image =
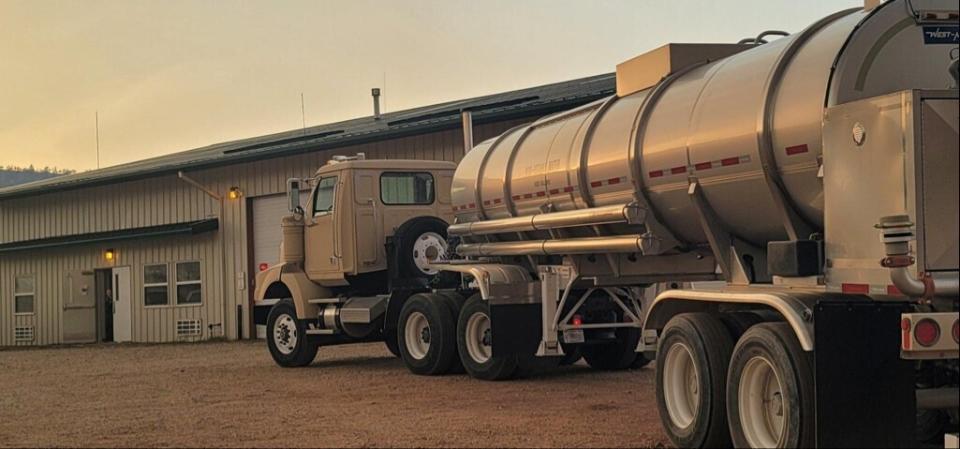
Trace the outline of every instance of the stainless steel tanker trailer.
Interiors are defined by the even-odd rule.
[[[307,334],[334,334],[360,318],[371,332],[327,342],[391,340],[414,372],[433,374],[445,371],[416,365],[419,361],[458,358],[469,375],[484,379],[506,379],[531,360],[588,355],[592,366],[621,369],[656,360],[657,400],[664,429],[680,447],[912,446],[957,432],[958,388],[958,17],[956,1],[913,0],[874,4],[833,14],[796,33],[768,33],[734,44],[670,44],[617,66],[617,95],[516,128],[472,147],[452,175],[449,199],[454,217],[449,227],[412,238],[435,250],[426,260],[415,244],[387,245],[388,260],[402,260],[409,250],[422,275],[459,274],[419,285],[415,295],[388,292],[375,298],[306,300],[316,280],[298,272],[296,260],[258,278],[258,299],[282,281],[296,286],[282,291],[297,301],[296,318]],[[681,286],[650,295],[651,286]]]

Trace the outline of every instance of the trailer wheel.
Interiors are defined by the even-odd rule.
[[[785,323],[766,323],[753,326],[743,335],[737,344],[730,363],[727,392],[727,402],[731,435],[736,447],[811,447],[815,444],[814,425],[814,391],[813,378],[809,357],[802,349],[792,329]]]
[[[273,306],[269,313],[267,322],[268,330],[267,343],[269,351],[273,359],[281,367],[302,367],[310,364],[315,358],[319,345],[306,336],[306,326],[302,321],[298,320],[295,307],[291,299],[282,299]]]
[[[427,375],[437,375],[447,373],[455,361],[456,353],[456,331],[454,318],[444,298],[438,295],[427,293],[412,295],[405,303],[401,311],[398,324],[398,340],[401,357],[410,371],[416,374]]]
[[[669,321],[661,334],[657,354],[657,386],[656,391],[658,410],[664,427],[676,447],[725,447],[731,444],[726,414],[726,389],[727,369],[733,345],[733,339],[718,318],[708,313],[684,313],[676,316]]]
[[[510,378],[516,374],[518,367],[518,358],[514,356],[505,356],[497,357],[492,354],[491,325],[489,305],[478,293],[468,299],[461,310],[458,322],[457,342],[461,361],[468,374],[475,378],[485,380],[502,380]]]
[[[438,270],[432,268],[428,265],[435,260],[444,257],[447,249],[446,236],[446,230],[447,224],[441,219],[434,217],[418,217],[409,220],[399,227],[395,234],[399,266],[398,271],[401,276],[407,276],[417,278],[423,278],[438,275]]]
[[[640,330],[635,328],[618,328],[615,333],[616,341],[608,344],[586,345],[582,347],[582,357],[592,369],[607,371],[628,369],[633,365],[639,355],[636,350],[641,334]]]

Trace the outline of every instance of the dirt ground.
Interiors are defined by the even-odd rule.
[[[463,375],[424,377],[412,375],[378,343],[322,348],[313,366],[300,369],[276,368],[262,343],[218,343],[166,345],[112,345],[0,351],[0,446],[566,446],[667,446],[656,409],[653,368],[617,373],[597,373],[581,364],[545,373],[533,378],[496,383],[477,381]]]

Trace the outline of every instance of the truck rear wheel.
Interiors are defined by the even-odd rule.
[[[733,340],[726,328],[715,316],[705,313],[684,313],[676,316],[669,321],[661,334],[657,354],[657,385],[656,392],[659,415],[668,435],[677,447],[725,447],[731,445],[726,413],[726,389],[727,369],[733,346]]]
[[[620,328],[615,331],[616,341],[608,344],[588,345],[582,348],[582,357],[592,369],[607,371],[626,369],[632,367],[638,356],[643,357],[635,351],[640,339],[640,330],[635,328]]]
[[[401,310],[398,323],[398,340],[401,357],[410,371],[416,374],[427,375],[440,375],[448,372],[454,364],[456,356],[456,329],[454,317],[444,297],[430,293],[420,293],[410,297]]]
[[[284,367],[300,367],[308,365],[314,360],[319,345],[311,341],[306,333],[306,326],[302,321],[297,319],[296,309],[291,299],[283,299],[275,304],[270,310],[267,323],[268,329],[267,343],[270,354],[278,365]]]
[[[734,350],[729,369],[729,384],[727,388],[727,402],[731,435],[736,447],[811,447],[815,444],[814,425],[814,394],[813,377],[808,355],[802,349],[791,327],[785,323],[765,323],[753,326],[741,337]]]
[[[447,291],[437,291],[436,294],[443,298],[445,303],[450,310],[454,321],[454,325],[456,325],[459,318],[460,312],[464,304],[465,300],[458,292],[446,290]],[[457,348],[449,373],[458,374],[464,373],[465,371],[459,356],[459,349]]]
[[[518,366],[518,360],[516,356],[494,356],[492,352],[492,344],[491,323],[489,305],[478,293],[468,299],[461,310],[457,327],[457,343],[461,361],[468,374],[475,378],[485,380],[502,380],[510,378],[516,374]]]

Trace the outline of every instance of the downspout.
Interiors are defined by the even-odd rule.
[[[220,242],[222,285],[221,291],[223,307],[221,323],[220,324],[222,332],[224,338],[227,338],[226,325],[229,314],[225,294],[228,287],[228,278],[225,264],[226,264],[225,238],[223,229],[224,223],[224,200],[222,196],[204,186],[184,173],[183,171],[177,171],[178,178],[196,188],[217,201],[219,207],[218,218],[219,223],[218,233]],[[237,340],[240,340],[242,335],[242,329],[237,328]]]

